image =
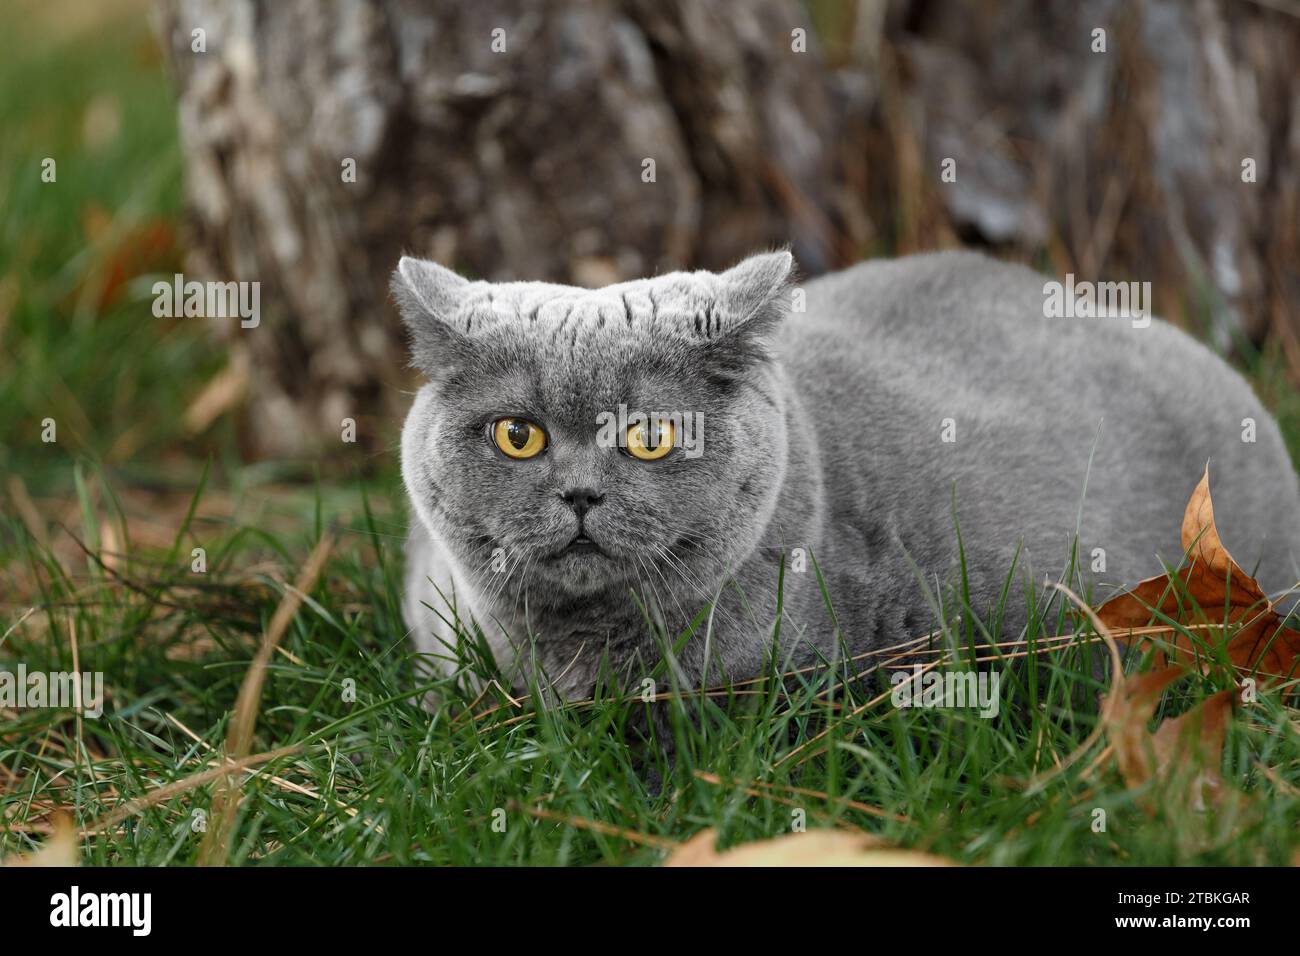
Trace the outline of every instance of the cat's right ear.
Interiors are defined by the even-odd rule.
[[[471,283],[453,271],[431,261],[403,256],[393,273],[390,284],[392,294],[411,336],[412,364],[430,375],[446,371],[470,352],[467,337],[452,325]]]

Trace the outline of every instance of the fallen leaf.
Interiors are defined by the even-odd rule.
[[[821,829],[789,834],[769,840],[752,842],[720,852],[716,848],[717,830],[705,829],[679,846],[664,862],[664,866],[681,867],[723,866],[770,867],[854,866],[905,867],[956,866],[953,862],[937,856],[892,846],[867,833]]]
[[[1201,661],[1204,667],[1205,648],[1164,622],[1153,609],[1189,629],[1196,628],[1210,645],[1232,632],[1223,648],[1232,664],[1243,672],[1279,677],[1293,677],[1300,654],[1300,634],[1283,626],[1281,617],[1258,583],[1234,561],[1220,539],[1214,519],[1207,467],[1188,503],[1180,535],[1187,562],[1171,576],[1163,575],[1144,580],[1130,591],[1110,599],[1095,610],[1099,618],[1115,632],[1142,632],[1162,634],[1172,642],[1180,662]]]
[[[93,97],[83,113],[82,122],[82,136],[85,146],[92,152],[99,152],[116,140],[121,132],[122,122],[122,109],[120,100],[114,94],[102,92]]]
[[[101,521],[99,530],[100,546],[99,550],[101,563],[106,570],[117,571],[122,567],[124,550],[122,544],[119,540],[116,525],[108,517],[104,517]]]
[[[1244,799],[1244,794],[1227,789],[1220,772],[1229,719],[1238,699],[1238,688],[1230,688],[1213,695],[1179,717],[1164,721],[1157,729],[1153,737],[1157,776],[1165,780],[1177,780],[1180,773],[1188,775],[1186,795],[1190,809],[1202,813],[1212,806],[1220,806],[1230,799]]]
[[[229,364],[212,378],[190,404],[183,415],[183,421],[188,432],[193,435],[201,434],[217,419],[234,408],[242,401],[249,387],[250,379],[247,360],[234,355]]]
[[[82,294],[88,285],[95,307],[101,310],[117,301],[129,282],[137,276],[155,272],[171,274],[178,260],[178,241],[175,227],[168,219],[157,218],[121,227],[116,223],[112,213],[100,206],[91,204],[82,211],[83,232],[94,253],[77,294]]]
[[[1172,666],[1134,676],[1116,675],[1112,688],[1102,712],[1108,738],[1114,750],[1116,762],[1123,777],[1130,788],[1143,786],[1156,776],[1157,762],[1153,738],[1147,727],[1158,701],[1166,688],[1186,673],[1180,668]]]
[[[1161,695],[1171,684],[1189,673],[1183,666],[1172,665],[1134,676],[1117,675],[1103,711],[1103,722],[1121,774],[1129,788],[1140,788],[1156,780],[1161,786],[1161,798],[1182,800],[1185,809],[1201,812],[1245,796],[1227,788],[1220,773],[1228,721],[1240,693],[1237,687],[1218,692],[1178,717],[1166,720],[1153,733],[1146,729]],[[1148,811],[1157,807],[1148,802]]]
[[[0,866],[9,867],[69,867],[78,865],[79,851],[77,832],[70,817],[66,813],[60,812],[54,815],[50,834],[40,849],[28,854],[13,855],[0,862]]]

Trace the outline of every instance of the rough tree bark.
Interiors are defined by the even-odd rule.
[[[1290,0],[779,0],[438,0],[160,0],[162,32],[177,85],[193,227],[191,270],[206,277],[262,281],[263,326],[232,333],[233,362],[252,371],[246,434],[255,455],[296,455],[337,437],[341,418],[357,418],[362,439],[373,443],[404,404],[404,343],[386,299],[386,278],[400,251],[414,251],[482,277],[547,279],[593,285],[676,267],[721,267],[760,246],[790,243],[807,275],[869,255],[972,243],[1090,280],[1149,280],[1164,314],[1212,318],[1218,339],[1277,337],[1300,382],[1300,70],[1300,8]],[[341,163],[356,160],[356,182],[343,182]],[[193,52],[193,30],[204,29],[207,51]],[[940,177],[944,159],[955,160],[955,182]],[[795,29],[807,29],[807,52],[796,52]],[[655,182],[643,182],[644,161],[655,160]],[[1244,160],[1254,162],[1254,182],[1242,180]],[[803,16],[817,20],[820,48]]]
[[[794,0],[760,0],[725,6],[681,0],[550,0],[544,3],[471,0],[162,0],[159,20],[177,88],[192,221],[192,272],[215,278],[261,281],[262,325],[229,333],[235,364],[251,370],[246,432],[253,455],[296,456],[339,437],[341,419],[356,418],[361,441],[378,442],[381,416],[397,416],[405,403],[405,346],[387,299],[387,278],[401,251],[414,251],[474,275],[596,284],[682,266],[722,267],[758,247],[790,243],[806,269],[819,271],[855,257],[865,226],[841,167],[866,128],[868,86],[841,80],[821,62],[810,30]],[[797,52],[792,30],[807,29],[807,52]],[[356,182],[344,181],[346,161],[355,160]],[[193,49],[200,28],[206,51]]]
[[[1234,331],[1258,342],[1271,329],[1295,355],[1300,276],[1300,4],[1238,0],[1081,0],[1051,4],[1036,0],[930,0],[914,3],[890,30],[904,71],[909,128],[920,132],[928,164],[956,156],[958,180],[940,191],[950,220],[964,236],[1027,250],[1046,247],[1058,268],[1092,277],[1150,279],[1162,312],[1212,317],[1219,346],[1227,346]]]

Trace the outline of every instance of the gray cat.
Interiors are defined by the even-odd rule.
[[[785,558],[778,663],[795,667],[901,642],[935,630],[936,606],[955,579],[960,528],[973,607],[991,609],[1015,567],[1001,635],[1013,639],[1027,620],[1025,585],[1062,574],[1077,536],[1080,569],[1097,598],[1179,562],[1182,511],[1208,460],[1218,529],[1239,563],[1274,591],[1294,584],[1300,533],[1300,489],[1277,427],[1244,380],[1205,347],[1161,320],[1049,317],[1051,297],[1042,275],[965,252],[870,262],[793,287],[788,252],[755,255],[725,273],[677,273],[590,290],[540,282],[471,282],[432,262],[403,258],[392,287],[412,336],[414,362],[428,377],[403,425],[401,469],[415,515],[409,543],[404,613],[418,649],[444,673],[454,666],[458,633],[478,625],[504,672],[519,686],[536,677],[570,699],[590,694],[601,670],[637,682],[661,657],[662,633],[675,640],[695,621],[694,634],[671,656],[687,685],[751,677],[763,670],[773,651],[779,564]]]

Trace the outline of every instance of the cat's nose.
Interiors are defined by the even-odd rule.
[[[561,498],[572,507],[579,518],[583,517],[591,508],[603,502],[606,495],[596,490],[589,488],[575,488],[561,493]]]

